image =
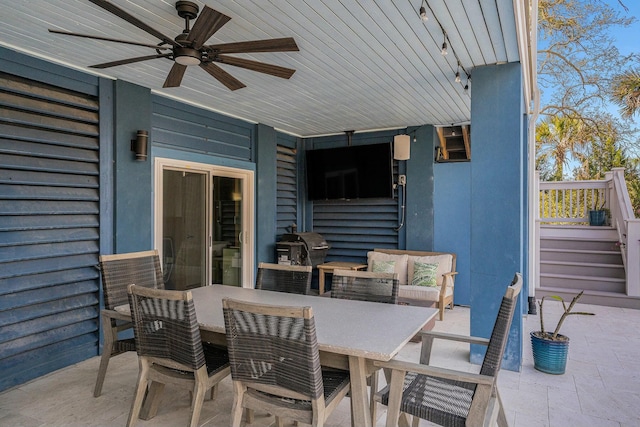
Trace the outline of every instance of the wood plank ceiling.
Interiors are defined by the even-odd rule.
[[[198,67],[188,68],[180,88],[161,88],[173,62],[167,59],[157,59],[99,70],[100,75],[124,80],[148,87],[160,94],[253,122],[266,124],[284,132],[304,137],[343,132],[405,127],[425,124],[446,125],[470,122],[470,97],[473,90],[465,91],[466,77],[461,68],[462,81],[456,84],[457,56],[462,67],[472,74],[474,66],[519,61],[513,0],[428,0],[426,7],[428,19],[425,23],[417,16],[421,0],[344,0],[208,0],[195,2],[201,6],[205,4],[233,18],[206,43],[209,44],[294,36],[300,52],[246,54],[238,56],[296,69],[296,73],[288,80],[226,65],[220,65],[248,87],[232,92]],[[88,65],[156,53],[149,48],[50,34],[48,28],[156,44],[154,37],[86,0],[0,0],[0,45],[32,55],[95,73]],[[184,21],[177,16],[173,0],[111,0],[115,4],[166,35],[177,35],[184,29]],[[449,54],[441,55],[444,29],[448,38]]]

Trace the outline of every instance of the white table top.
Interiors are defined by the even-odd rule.
[[[284,293],[220,285],[212,285],[191,290],[196,308],[196,313],[201,329],[224,334],[225,330],[222,309],[222,298],[229,298],[263,304],[301,306],[311,306],[315,317],[317,338],[320,350],[333,353],[362,357],[367,359],[387,361],[394,357],[411,338],[430,320],[436,315],[437,310],[433,308],[377,303]]]

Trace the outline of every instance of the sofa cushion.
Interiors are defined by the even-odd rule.
[[[408,267],[407,271],[408,277],[408,283],[412,283],[414,275],[414,264],[417,262],[428,264],[438,264],[436,279],[437,286],[442,286],[443,274],[451,272],[453,258],[451,254],[442,254],[444,255],[424,256],[408,256]]]
[[[436,287],[419,286],[409,285],[404,286],[399,286],[398,297],[401,298],[420,300],[439,301],[440,288]],[[446,296],[451,295],[453,291],[451,287],[447,287]]]
[[[404,254],[399,255],[382,253],[382,252],[369,251],[367,254],[368,271],[373,271],[373,260],[382,261],[395,261],[395,270],[394,272],[398,274],[398,280],[400,285],[406,285],[408,278],[408,255]]]
[[[437,272],[438,264],[423,263],[415,260],[414,265],[414,272],[413,277],[410,284],[416,286],[424,286],[437,287],[437,282],[436,278]]]

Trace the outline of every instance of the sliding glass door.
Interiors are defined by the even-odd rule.
[[[253,172],[238,169],[165,159],[156,159],[156,215],[155,226],[156,246],[161,254],[166,288],[182,290],[212,284],[222,284],[234,286],[253,286]]]

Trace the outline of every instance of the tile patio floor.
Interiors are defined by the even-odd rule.
[[[636,310],[577,304],[578,310],[595,312],[596,316],[568,318],[562,331],[572,338],[566,374],[557,376],[534,371],[528,332],[539,328],[539,315],[527,316],[524,323],[523,365],[520,372],[502,370],[498,381],[510,427],[640,426],[640,311]],[[0,426],[14,427],[65,426],[125,426],[137,373],[137,359],[133,352],[112,359],[101,397],[93,398],[92,393],[99,361],[96,357],[4,392],[0,394]],[[137,426],[169,427],[186,425],[189,413],[188,393],[168,388],[157,416],[149,421],[140,420]],[[227,379],[222,382],[217,400],[205,402],[200,421],[202,427],[228,426],[232,401],[231,380]],[[432,357],[432,364],[477,372],[479,367],[468,363],[469,349],[464,344],[439,341]],[[436,322],[436,330],[468,334],[469,309],[457,306],[453,311],[446,310],[444,322]],[[346,398],[328,420],[328,427],[350,426],[349,402]],[[551,326],[559,316],[559,303],[550,300],[545,310],[545,320]],[[419,344],[409,343],[398,357],[407,360],[418,360]],[[257,414],[253,426],[269,426],[274,419]],[[379,405],[377,426],[384,426],[387,411]],[[420,426],[429,425],[425,420]]]

